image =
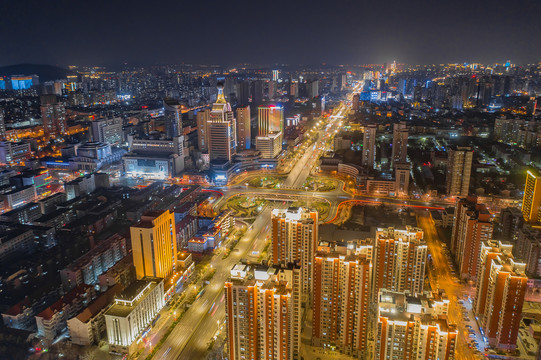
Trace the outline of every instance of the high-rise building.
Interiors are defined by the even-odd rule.
[[[164,109],[165,131],[167,138],[173,138],[183,134],[182,131],[182,123],[181,106],[178,100],[167,98],[163,100]]]
[[[201,110],[197,112],[196,119],[197,123],[198,141],[198,147],[200,151],[204,153],[208,152],[208,126],[210,118],[210,109]]]
[[[94,120],[91,124],[91,134],[93,142],[98,142],[110,144],[118,144],[122,142],[122,127],[123,123],[121,117],[112,117],[110,118],[105,118]]]
[[[453,360],[457,341],[457,331],[456,326],[448,324],[445,316],[439,316],[445,309],[438,310],[441,306],[446,309],[447,305],[438,306],[434,304],[424,307],[422,299],[410,297],[398,292],[382,291],[378,297],[378,317],[375,338],[375,353],[372,359],[393,359],[397,360],[426,359]],[[425,299],[429,303],[430,299]]]
[[[229,161],[236,152],[236,146],[237,142],[236,137],[236,121],[230,105],[225,99],[223,92],[223,84],[218,83],[218,94],[216,102],[213,104],[208,125],[208,148],[210,160]]]
[[[272,228],[271,260],[274,265],[293,263],[298,263],[301,265],[302,278],[302,293],[310,297],[312,293],[313,275],[313,267],[317,241],[318,241],[318,212],[300,207],[291,207],[287,209],[274,209],[271,216]]]
[[[42,123],[44,130],[45,135],[49,136],[52,135],[62,135],[67,133],[66,111],[63,103],[59,102],[56,95],[44,95],[40,97],[41,103],[41,107]]]
[[[319,96],[319,81],[317,80],[311,80],[313,81],[308,81],[306,85],[307,95],[309,99],[312,99]]]
[[[480,255],[480,264],[477,279],[476,294],[473,307],[490,345],[503,350],[515,350],[522,315],[522,311],[528,278],[525,274],[525,264],[516,261],[511,255],[512,245],[494,241],[487,241],[482,244]]]
[[[409,133],[406,124],[402,122],[394,124],[393,129],[392,157],[392,166],[394,167],[396,163],[406,163],[407,157],[407,151],[408,135]]]
[[[267,83],[263,80],[255,80],[251,82],[251,101],[252,105],[257,106],[258,106],[263,103],[265,84]]]
[[[535,277],[541,277],[541,232],[539,228],[534,228],[529,225],[525,225],[517,231],[513,240],[517,240],[513,247],[513,255],[517,258],[525,262],[526,266],[525,272],[528,276]]]
[[[447,194],[450,196],[467,196],[469,193],[470,180],[473,156],[473,151],[471,147],[463,146],[459,146],[449,150],[448,158],[446,182]]]
[[[250,106],[243,107],[236,108],[237,122],[237,142],[238,140],[237,148],[239,151],[249,149],[251,148],[251,123]]]
[[[5,140],[6,132],[5,121],[4,112],[3,108],[0,108],[0,141],[4,141]]]
[[[541,209],[541,177],[539,176],[531,170],[527,170],[526,179],[523,198],[522,207],[522,211],[524,218],[527,222],[535,223],[540,221]]]
[[[395,175],[395,180],[396,184],[395,187],[397,195],[407,196],[409,193],[410,163],[394,163]]]
[[[369,168],[374,168],[375,164],[376,144],[376,130],[377,128],[375,124],[371,124],[364,127],[363,140],[362,165]]]
[[[428,251],[427,246],[423,239],[423,230],[407,226],[405,229],[383,228],[377,228],[373,254],[373,269],[372,273],[373,277],[372,285],[373,289],[372,296],[377,297],[380,289],[385,289],[391,291],[407,292],[412,295],[422,293],[424,287],[424,283]]]
[[[301,274],[298,266],[292,264],[282,267],[249,266],[242,264],[237,264],[232,268],[230,280],[225,283],[225,305],[229,360],[249,359],[258,360],[268,359],[291,360],[300,358],[301,330]]]
[[[237,89],[238,105],[241,106],[245,106],[249,105],[250,99],[250,83],[247,79],[238,83],[237,84]]]
[[[269,159],[274,158],[279,155],[282,149],[282,132],[272,132],[264,136],[257,136],[255,140],[256,140],[256,150],[261,151],[261,157],[265,159]]]
[[[524,225],[524,218],[522,213],[520,209],[516,207],[508,207],[501,210],[500,215],[498,226],[498,231],[499,235],[498,239],[503,239],[501,240],[516,242],[516,237],[519,231]]]
[[[133,259],[137,277],[139,279],[148,276],[164,278],[171,276],[176,269],[177,263],[177,248],[175,224],[174,214],[167,210],[163,212],[152,211],[144,214],[139,222],[130,228]]]
[[[272,81],[278,81],[280,73],[280,71],[278,70],[272,70]]]
[[[451,240],[451,252],[453,253],[458,264],[459,274],[463,279],[475,280],[478,270],[478,266],[481,244],[486,241],[492,239],[493,229],[493,225],[491,221],[491,215],[484,204],[478,204],[476,197],[462,198],[458,201],[455,211],[455,222],[453,229]]]
[[[107,337],[111,351],[128,354],[132,354],[135,349],[132,346],[135,342],[140,334],[145,330],[164,306],[164,280],[160,278],[146,277],[134,282],[123,291],[119,296],[115,297],[113,304],[104,312],[105,325],[107,332]]]
[[[258,136],[266,136],[270,133],[283,132],[283,125],[284,121],[283,108],[282,106],[270,105],[264,106],[258,106]]]
[[[316,255],[314,269],[313,315],[312,330],[312,345],[326,347],[337,346],[341,352],[351,355],[361,357],[366,354],[368,346],[368,337],[371,282],[371,263],[364,255],[356,254],[341,254],[337,252]]]

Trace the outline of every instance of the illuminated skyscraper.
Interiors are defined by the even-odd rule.
[[[238,109],[236,110],[237,118],[237,140],[238,142],[237,147],[239,151],[249,149],[251,148],[251,125],[250,106],[236,108]]]
[[[410,167],[410,163],[395,163],[394,166],[395,171],[396,193],[399,195],[404,195],[404,196],[409,194],[409,189]]]
[[[444,315],[447,311],[447,303],[440,305],[433,303],[428,306],[424,306],[422,299],[409,297],[402,293],[386,291],[382,291],[378,297],[378,318],[376,330],[375,353],[373,359],[392,359],[396,360],[427,359],[450,360],[455,359],[455,351],[457,339],[457,330],[455,326],[448,323]],[[432,299],[423,299],[425,303],[429,303]]]
[[[0,141],[4,141],[5,139],[6,132],[5,123],[4,111],[3,108],[0,108]]]
[[[198,140],[198,146],[199,150],[203,153],[208,153],[208,127],[210,116],[210,109],[201,110],[197,113],[196,118],[197,122]]]
[[[133,260],[136,271],[137,278],[140,279],[147,276],[163,278],[166,278],[172,275],[176,268],[177,256],[177,245],[176,238],[174,214],[167,210],[163,212],[148,212],[144,214],[139,222],[130,228]]]
[[[272,81],[278,81],[280,73],[280,71],[278,70],[273,70],[272,73]]]
[[[66,134],[67,130],[66,114],[64,104],[58,101],[56,95],[42,95],[41,98],[41,108],[42,122],[44,130],[45,135],[49,136],[52,135],[62,135]]]
[[[446,182],[447,192],[448,196],[467,196],[469,193],[469,189],[473,156],[473,151],[471,147],[463,146],[459,146],[449,150],[448,158]]]
[[[540,221],[541,209],[541,177],[539,176],[531,170],[527,170],[526,179],[523,198],[522,207],[522,211],[524,218],[526,221],[535,223]]]
[[[479,257],[482,242],[492,239],[493,227],[491,220],[491,216],[484,204],[478,204],[476,198],[471,197],[459,200],[455,209],[455,222],[453,229],[451,240],[451,250],[458,262],[459,274],[462,278],[474,280],[477,276]]]
[[[318,241],[318,212],[314,210],[310,210],[298,207],[291,207],[287,209],[274,209],[272,212],[272,231],[271,260],[274,265],[285,264],[295,262],[301,264],[302,278],[302,286],[303,294],[311,296],[312,292],[313,276],[313,267],[317,241]]]
[[[177,100],[169,98],[163,99],[164,109],[165,126],[166,138],[173,138],[182,135],[182,124],[181,105]]]
[[[266,136],[270,133],[283,132],[283,121],[284,123],[283,107],[274,105],[268,105],[264,106],[258,106],[258,136]]]
[[[515,350],[522,315],[522,311],[528,279],[525,274],[525,264],[517,261],[511,256],[512,245],[491,240],[483,243],[480,252],[480,264],[477,279],[476,294],[473,307],[490,345],[505,350]]]
[[[350,254],[340,254],[332,252],[330,253],[317,255],[315,259],[314,272],[313,312],[312,333],[312,345],[321,347],[336,346],[344,353],[355,356],[361,356],[365,354],[368,344],[368,338],[371,278],[371,263],[364,255]]]
[[[412,295],[422,293],[424,287],[424,283],[428,251],[426,243],[423,240],[423,231],[418,228],[413,228],[408,226],[403,230],[391,228],[378,228],[376,232],[376,236],[372,258],[374,267],[372,272],[373,276],[373,296],[376,298],[381,288],[392,291],[407,292]]]
[[[407,157],[408,130],[406,124],[402,122],[393,125],[393,131],[392,156],[392,166],[394,167],[396,163],[406,163]]]
[[[236,146],[237,142],[236,137],[236,121],[230,105],[225,99],[223,92],[223,84],[218,83],[218,94],[216,102],[213,104],[208,125],[208,145],[210,160],[230,161],[236,152]]]
[[[225,305],[229,360],[251,359],[255,360],[264,359],[292,360],[300,358],[301,330],[301,274],[298,266],[291,264],[280,267],[250,266],[242,264],[237,264],[232,268],[230,280],[225,283]]]
[[[371,124],[364,127],[363,140],[362,165],[370,168],[374,168],[375,163],[376,145],[376,129],[377,129],[375,124]]]

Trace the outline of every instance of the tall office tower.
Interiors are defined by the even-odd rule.
[[[239,151],[249,149],[251,148],[251,126],[250,105],[245,107],[240,107],[236,109],[237,121],[237,142],[238,140],[237,148]]]
[[[41,109],[42,121],[44,132],[46,136],[53,135],[61,135],[66,134],[67,130],[66,114],[64,104],[58,101],[56,95],[43,95],[40,97],[41,105]]]
[[[272,80],[268,82],[268,99],[271,101],[275,100],[277,98],[278,84],[276,81],[272,81]]]
[[[313,312],[312,333],[312,345],[321,347],[336,346],[344,353],[355,356],[362,356],[366,354],[368,343],[368,336],[371,281],[371,263],[364,255],[350,254],[340,254],[336,252],[317,255],[315,259],[314,272]]]
[[[208,125],[208,148],[210,160],[229,161],[236,152],[236,121],[230,105],[225,99],[223,92],[223,84],[218,83],[218,93],[216,103],[213,104]]]
[[[360,106],[360,95],[358,94],[354,94],[352,98],[352,109],[355,113],[356,112],[359,110]]]
[[[291,360],[300,358],[301,328],[301,273],[298,265],[289,264],[284,267],[268,267],[237,264],[232,268],[230,280],[225,283],[225,305],[229,360],[251,359],[258,360],[268,359]]]
[[[528,170],[526,175],[526,179],[523,198],[522,207],[522,212],[524,219],[528,222],[535,223],[540,221],[541,217],[541,177],[532,171],[534,170]]]
[[[377,128],[375,124],[371,124],[364,127],[363,142],[362,165],[370,168],[374,168],[375,164],[376,144],[376,130]]]
[[[516,343],[521,320],[522,311],[528,278],[525,274],[525,264],[517,262],[511,255],[512,245],[494,241],[487,241],[482,244],[480,255],[480,262],[474,305],[474,310],[479,320],[490,345],[503,350],[512,350],[516,349]]]
[[[297,207],[291,207],[287,209],[274,209],[271,216],[272,226],[272,241],[271,260],[274,265],[287,264],[292,262],[300,263],[302,274],[302,293],[311,297],[313,280],[313,267],[317,241],[318,241],[318,211]]]
[[[264,94],[265,82],[264,80],[253,80],[251,84],[251,101],[252,105],[257,106],[258,106],[263,103]]]
[[[201,110],[197,112],[196,119],[197,123],[198,141],[198,147],[200,152],[204,153],[208,152],[208,127],[210,116],[210,109]]]
[[[491,221],[491,215],[484,204],[478,204],[476,197],[469,197],[458,200],[455,210],[455,220],[451,240],[451,252],[453,253],[458,264],[459,274],[463,279],[475,280],[477,275],[479,256],[482,242],[492,239],[493,229],[493,225]]]
[[[265,136],[257,136],[255,140],[256,144],[256,150],[260,151],[262,159],[270,159],[274,158],[278,156],[282,150],[282,142],[283,137],[281,132],[274,133],[270,133]]]
[[[3,108],[0,108],[0,141],[4,141],[5,140],[6,132],[5,121],[4,112]]]
[[[408,292],[410,294],[419,294],[423,292],[427,258],[427,246],[423,239],[423,233],[422,229],[407,226],[405,229],[383,228],[377,228],[372,259],[373,263],[373,269],[372,273],[373,277],[372,285],[373,289],[372,296],[377,297],[380,289],[384,289],[392,291]]]
[[[106,118],[98,119],[92,122],[90,127],[91,133],[92,141],[105,143],[112,144],[117,144],[121,143],[123,139],[122,132],[122,128],[123,122],[121,117],[114,117],[110,118]]]
[[[499,240],[501,237],[502,240],[516,242],[516,237],[519,231],[524,225],[524,218],[521,210],[515,207],[508,207],[501,210],[499,222],[498,226]]]
[[[299,95],[299,85],[297,81],[293,82],[292,82],[290,78],[289,93],[290,100],[292,100],[296,99]]]
[[[535,115],[537,105],[537,101],[535,97],[530,97],[530,99],[527,103],[526,108],[528,116],[529,115]]]
[[[396,186],[395,184],[396,191],[398,195],[405,196],[409,194],[409,189],[410,167],[409,163],[394,163],[395,173],[395,178]]]
[[[182,122],[181,107],[180,103],[176,100],[171,98],[167,98],[163,100],[164,110],[165,130],[167,138],[173,138],[178,136],[183,135],[182,130]]]
[[[238,105],[241,106],[248,106],[250,101],[250,82],[247,80],[243,80],[245,81],[241,81],[236,84],[237,88]]]
[[[306,85],[307,91],[307,95],[309,99],[311,99],[319,96],[319,81],[317,80],[311,80],[313,81],[308,81]]]
[[[450,150],[449,149],[446,180],[447,194],[450,196],[467,196],[469,193],[469,189],[473,156],[473,151],[471,147],[464,146],[460,146]]]
[[[278,70],[272,70],[272,81],[278,81],[280,73],[280,71]]]
[[[445,309],[437,310],[440,306],[446,309],[447,305],[439,306],[428,299],[412,298],[402,293],[382,291],[378,298],[378,318],[375,336],[375,353],[372,359],[392,359],[397,360],[428,359],[451,360],[455,359],[455,351],[458,333],[456,327],[448,323],[444,315]],[[433,314],[429,315],[430,310],[434,310]],[[428,307],[422,303],[428,302]]]
[[[392,155],[392,166],[394,167],[396,163],[406,163],[407,157],[407,151],[408,135],[409,133],[406,124],[402,122],[393,125],[393,132]]]
[[[163,212],[153,211],[144,214],[139,222],[130,228],[133,260],[138,280],[147,276],[165,278],[171,276],[176,269],[177,263],[177,245],[176,238],[174,214],[167,210]]]
[[[283,107],[278,105],[267,105],[263,106],[258,106],[258,136],[266,136],[270,133],[283,132],[283,126],[284,120]]]

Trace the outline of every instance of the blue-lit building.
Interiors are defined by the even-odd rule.
[[[10,86],[11,90],[24,90],[32,88],[32,86],[40,84],[39,83],[39,77],[36,75],[23,76],[21,75],[15,75],[10,77]]]

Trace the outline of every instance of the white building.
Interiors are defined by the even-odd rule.
[[[146,277],[140,280],[137,280],[122,292],[120,296],[116,297],[110,308],[104,313],[107,332],[107,336],[111,351],[122,353],[130,353],[130,347],[132,344],[164,306],[164,284],[161,278]]]
[[[282,149],[282,132],[277,132],[275,133],[270,133],[265,136],[260,136],[256,137],[256,150],[260,151],[262,158],[267,159],[274,158],[279,155]]]
[[[25,160],[31,157],[31,151],[30,144],[25,142],[21,142],[17,143],[5,141],[0,141],[0,163],[9,164],[16,163],[20,161]]]

